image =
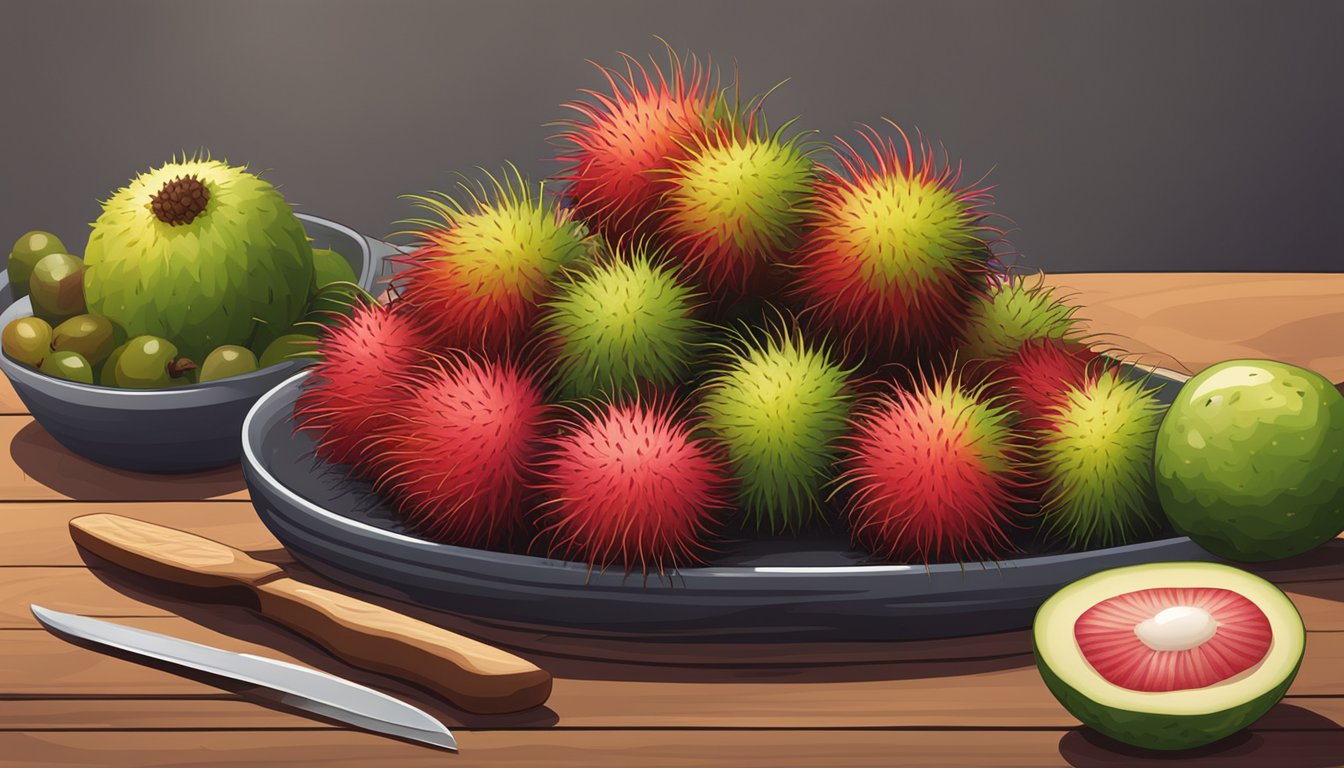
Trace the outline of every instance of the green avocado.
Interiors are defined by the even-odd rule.
[[[1159,501],[1174,527],[1220,558],[1239,561],[1261,561],[1290,557],[1314,548],[1344,532],[1344,398],[1326,378],[1300,367],[1264,360],[1232,360],[1212,366],[1186,382],[1159,427],[1154,462]]]
[[[1303,622],[1291,600],[1273,584],[1237,568],[1216,563],[1176,562],[1123,567],[1100,572],[1062,588],[1037,611],[1033,628],[1033,643],[1038,669],[1048,689],[1069,712],[1087,726],[1115,740],[1140,747],[1163,750],[1191,749],[1218,741],[1254,723],[1284,697],[1298,670],[1306,647]],[[1206,687],[1159,691],[1130,690],[1106,679],[1088,662],[1078,642],[1074,627],[1086,611],[1112,598],[1148,589],[1216,589],[1232,591],[1250,601],[1267,618],[1272,641],[1262,659],[1247,670]]]

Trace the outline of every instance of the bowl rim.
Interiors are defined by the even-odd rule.
[[[258,423],[263,412],[272,408],[272,401],[288,397],[313,372],[306,370],[290,376],[259,397],[245,416],[242,431],[242,462],[248,482],[260,484],[266,492],[279,497],[307,515],[353,534],[409,546],[429,557],[448,558],[459,564],[474,561],[536,574],[566,572],[586,574],[586,583],[596,586],[621,586],[632,576],[617,569],[599,569],[587,563],[531,555],[472,548],[431,541],[375,526],[326,509],[289,489],[270,470],[257,453],[262,440]],[[1042,568],[1188,543],[1188,537],[1179,536],[1091,550],[986,561],[918,565],[873,563],[833,566],[699,566],[672,568],[663,574],[646,574],[644,588],[671,587],[674,581],[745,577],[767,580],[776,588],[805,587],[818,577],[839,579],[883,573],[923,574],[930,578],[957,573],[1023,568]],[[1157,366],[1133,366],[1183,384],[1190,376]],[[254,505],[260,500],[253,492]]]
[[[218,391],[256,392],[255,384],[262,383],[267,386],[282,378],[287,378],[308,365],[307,361],[293,360],[238,376],[174,388],[133,390],[70,381],[47,375],[19,363],[0,353],[0,369],[14,384],[40,390],[55,398],[68,400],[77,397],[90,406],[115,408],[142,404],[145,398],[157,398],[156,407],[188,407],[218,403]],[[345,235],[358,245],[362,264],[359,277],[359,287],[369,291],[378,277],[378,260],[374,259],[370,238],[338,222],[313,215],[295,212],[295,216],[306,225],[313,224]],[[0,308],[0,328],[15,318],[32,315],[31,300],[26,295]],[[8,270],[0,268],[0,290],[9,287]]]

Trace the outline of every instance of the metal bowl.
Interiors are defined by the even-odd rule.
[[[730,642],[882,641],[971,635],[1029,627],[1037,606],[1063,585],[1103,569],[1146,562],[1212,559],[1188,538],[1170,538],[1126,546],[983,563],[918,565],[872,564],[840,534],[747,541],[720,553],[707,567],[685,568],[663,575],[593,570],[588,564],[440,544],[415,537],[365,483],[348,478],[344,467],[329,465],[314,457],[311,437],[294,431],[293,407],[308,374],[300,372],[258,400],[243,426],[243,472],[260,519],[297,559],[331,579],[367,591],[498,624],[578,636],[683,642]],[[1168,403],[1181,384],[1175,375],[1154,374]]]
[[[35,420],[67,449],[95,462],[117,468],[149,472],[174,473],[204,470],[236,463],[240,457],[239,431],[250,406],[264,393],[305,367],[304,361],[291,361],[249,374],[170,390],[125,390],[75,383],[48,376],[0,355],[0,367]],[[333,221],[298,214],[315,247],[330,248],[346,258],[358,276],[361,287],[372,291],[384,268],[384,258],[394,250]],[[14,302],[6,272],[0,269],[0,326],[32,313],[29,297]]]

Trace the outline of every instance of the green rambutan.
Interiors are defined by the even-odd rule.
[[[743,338],[738,345],[730,345],[728,362],[704,387],[701,408],[705,425],[724,449],[740,485],[739,503],[755,526],[773,531],[800,529],[820,512],[820,503],[839,451],[838,440],[847,432],[853,395],[848,378],[851,372],[840,367],[821,345],[809,345],[795,327],[762,340]]]
[[[991,278],[989,292],[970,306],[962,334],[963,341],[959,355],[963,361],[993,363],[1013,355],[1024,342],[1037,339],[1053,339],[1075,342],[1081,340],[1074,314],[1078,309],[1056,296],[1055,289],[1043,285],[1043,275],[1033,282],[1022,276],[1007,275]]]
[[[740,297],[772,264],[777,263],[796,246],[816,173],[805,132],[787,136],[793,120],[772,133],[765,125],[759,100],[748,106],[744,116],[737,110],[690,143],[686,157],[676,159],[660,213],[660,233],[670,251],[707,293],[719,299]]]
[[[582,263],[595,248],[587,228],[546,193],[543,186],[534,187],[511,165],[505,173],[473,188],[465,182],[458,184],[470,201],[469,207],[442,193],[410,198],[437,218],[411,220],[418,227],[419,249],[398,260],[406,266],[393,283],[401,305],[418,318],[441,346],[484,351],[496,356],[514,353],[521,348],[538,315],[539,305],[551,294],[554,279],[566,268]]]
[[[1141,380],[1126,379],[1117,369],[1107,369],[1090,378],[1082,387],[1073,387],[1042,416],[1046,426],[1035,432],[1038,459],[1035,470],[1041,479],[1041,513],[1045,531],[1064,540],[1073,549],[1124,544],[1156,531],[1162,526],[1153,473],[1156,436],[1164,408],[1151,389]]]
[[[959,167],[940,161],[931,144],[921,139],[915,151],[903,130],[888,121],[900,134],[902,147],[869,128],[859,134],[873,158],[869,159],[841,138],[837,152],[840,169],[823,169],[803,241],[794,259],[792,293],[805,304],[804,317],[819,323],[827,332],[857,348],[886,355],[949,350],[954,347],[969,307],[984,293],[991,255],[987,237],[1000,234],[986,223],[985,207],[992,201],[987,187],[961,184]]]
[[[645,247],[636,247],[632,253],[620,253],[572,273],[560,283],[542,319],[543,332],[556,360],[551,375],[561,398],[615,397],[635,393],[642,383],[666,388],[684,382],[703,336],[704,325],[695,318],[696,294],[680,283],[673,269],[656,264]]]

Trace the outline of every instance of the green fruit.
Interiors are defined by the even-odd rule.
[[[318,289],[336,283],[358,284],[358,277],[344,256],[334,250],[313,248],[313,259],[315,278],[314,286]]]
[[[143,334],[132,339],[121,349],[116,361],[113,377],[116,387],[131,389],[155,389],[182,386],[192,382],[186,374],[196,367],[192,361],[178,357],[178,347],[164,339]]]
[[[297,359],[311,359],[317,357],[316,348],[317,340],[314,336],[295,333],[290,333],[281,336],[267,346],[260,356],[259,367],[264,368]]]
[[[282,196],[271,184],[239,168],[214,160],[195,159],[171,163],[141,175],[107,201],[93,228],[87,248],[85,286],[90,312],[105,316],[129,336],[149,335],[175,340],[186,358],[201,359],[219,345],[251,343],[259,327],[287,328],[300,319],[314,290],[313,253],[304,229]]]
[[[584,398],[633,394],[642,383],[673,387],[687,378],[704,326],[693,317],[696,304],[694,293],[679,283],[671,270],[654,265],[642,249],[627,261],[616,259],[594,266],[559,285],[542,324],[554,344],[557,363],[553,373],[561,398]]]
[[[5,326],[2,334],[3,352],[12,359],[32,367],[38,367],[51,351],[52,328],[46,321],[35,317],[16,318]]]
[[[304,318],[298,325],[311,327],[315,332],[321,327],[331,327],[341,318],[351,317],[354,307],[362,303],[373,303],[372,297],[356,285],[349,283],[333,283],[321,288],[314,294]],[[259,336],[258,341],[269,343],[270,339]]]
[[[1116,545],[1142,538],[1162,527],[1151,471],[1155,438],[1163,408],[1154,391],[1140,381],[1128,380],[1113,370],[1104,372],[1080,388],[1069,388],[1056,409],[1045,416],[1049,426],[1040,439],[1038,471],[1044,482],[1040,509],[1044,528],[1076,549]]]
[[[57,378],[87,384],[93,384],[93,368],[90,364],[81,354],[71,351],[57,351],[47,356],[39,368],[42,372]]]
[[[1270,582],[1235,568],[1213,563],[1176,562],[1134,566],[1103,571],[1062,588],[1038,610],[1032,632],[1038,669],[1049,690],[1074,717],[1108,737],[1143,748],[1169,750],[1194,748],[1218,741],[1254,723],[1283,697],[1299,669],[1305,645],[1304,626],[1291,600]],[[1079,629],[1093,630],[1097,625],[1085,612],[1106,616],[1113,623],[1103,639],[1111,641],[1109,664],[1141,671],[1162,664],[1159,654],[1172,654],[1185,648],[1205,654],[1203,663],[1172,664],[1150,680],[1172,689],[1134,690],[1104,677],[1080,642]],[[1195,687],[1191,669],[1208,676],[1207,659],[1231,645],[1244,651],[1235,674]],[[1227,623],[1216,622],[1211,614],[1222,614]],[[1246,641],[1246,635],[1255,636],[1255,644]],[[1127,606],[1123,614],[1111,607]]]
[[[1299,367],[1266,360],[1231,360],[1209,367],[1186,382],[1162,422],[1158,435],[1155,466],[1159,499],[1174,527],[1220,558],[1244,561],[1261,561],[1295,556],[1338,536],[1344,528],[1344,396],[1323,376]]]
[[[118,347],[111,352],[106,360],[98,367],[97,376],[98,385],[106,387],[118,387],[115,375],[119,359],[129,346],[129,342]]]
[[[848,389],[847,372],[834,363],[825,350],[807,345],[797,332],[785,333],[760,344],[747,340],[705,388],[701,410],[704,422],[724,448],[740,485],[738,501],[758,528],[797,530],[818,513],[823,492],[832,474],[838,452],[837,440],[847,431],[852,397]]]
[[[1004,359],[1016,352],[1023,342],[1038,339],[1079,340],[1074,307],[1056,297],[1053,288],[1044,286],[1042,280],[1031,281],[1021,276],[1009,276],[995,282],[988,294],[972,303],[963,332],[963,344],[958,354],[963,361]]]
[[[86,312],[83,278],[86,265],[79,259],[69,254],[55,253],[43,257],[35,266],[29,280],[29,289],[34,315],[56,325],[69,318]]]
[[[202,383],[257,371],[259,367],[257,358],[252,351],[244,347],[233,345],[226,345],[215,349],[207,356],[201,366],[197,380]]]
[[[28,295],[30,277],[37,262],[47,255],[54,253],[67,253],[66,248],[59,238],[48,232],[35,230],[27,232],[16,241],[9,255],[7,264],[8,276],[13,296],[16,300]]]
[[[115,331],[111,323],[105,318],[96,315],[82,314],[68,319],[55,328],[52,335],[51,347],[57,351],[71,351],[80,353],[89,363],[95,366],[104,361],[115,347]]]

